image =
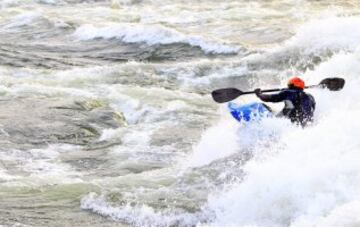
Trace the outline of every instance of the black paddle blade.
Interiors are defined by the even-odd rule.
[[[219,103],[222,103],[230,101],[236,98],[242,94],[243,92],[235,88],[223,88],[225,89],[220,89],[212,91],[212,93],[211,93],[214,100],[215,101]]]
[[[320,85],[327,88],[332,91],[336,91],[340,90],[344,87],[345,83],[345,80],[342,78],[326,78],[320,82]]]

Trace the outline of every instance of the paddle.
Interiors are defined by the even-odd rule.
[[[255,91],[250,91],[244,92],[238,89],[234,88],[225,88],[221,89],[215,90],[211,93],[214,100],[215,101],[219,103],[222,103],[230,101],[240,96],[240,95],[251,94],[255,93]],[[317,87],[326,88],[330,90],[331,91],[336,91],[340,90],[344,87],[345,81],[343,78],[339,78],[333,77],[335,78],[327,78],[322,80],[318,85],[312,85],[304,87],[306,88],[312,88]],[[277,88],[279,89],[274,89],[262,90],[263,94],[265,92],[274,92],[283,90],[284,88],[281,89]]]

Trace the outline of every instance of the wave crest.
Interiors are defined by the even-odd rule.
[[[158,25],[145,25],[123,24],[115,24],[103,27],[98,27],[88,24],[79,27],[73,34],[77,39],[84,41],[98,39],[118,39],[126,43],[145,43],[148,45],[162,45],[180,43],[184,43],[194,47],[200,47],[206,54],[237,54],[241,48],[229,45],[205,40],[204,38],[197,36],[187,36],[175,30]]]

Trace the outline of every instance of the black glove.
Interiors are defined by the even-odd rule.
[[[258,95],[258,98],[260,94],[261,96],[261,92],[262,92],[260,88],[255,89],[254,91],[257,97]]]

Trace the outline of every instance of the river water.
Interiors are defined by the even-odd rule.
[[[360,226],[360,122],[358,118],[360,111],[360,3],[355,0],[312,1],[300,0],[239,1],[180,0],[0,0],[0,226],[270,226],[292,226],[296,227],[321,226]],[[231,118],[224,104],[217,104],[211,99],[210,92],[215,88],[236,87],[242,90],[283,87],[289,77],[299,74],[309,84],[315,84],[327,77],[343,77],[347,81],[344,89],[337,92],[319,89],[308,90],[317,100],[314,125],[305,129],[292,125],[285,119],[268,118],[256,124],[242,125]],[[237,99],[238,104],[255,101],[256,97],[249,95]],[[273,104],[273,109],[281,109],[281,104]]]

